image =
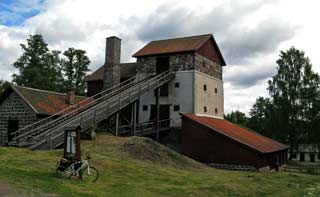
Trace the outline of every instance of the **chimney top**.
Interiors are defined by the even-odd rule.
[[[72,89],[68,91],[66,96],[66,100],[69,105],[74,105],[75,103],[75,91],[76,90]]]
[[[106,38],[107,39],[115,39],[122,40],[118,37],[116,36],[111,36]]]

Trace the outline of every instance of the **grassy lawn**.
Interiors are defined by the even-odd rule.
[[[30,151],[23,149],[0,147],[0,181],[10,184],[20,192],[29,195],[55,194],[59,196],[185,196],[300,196],[316,194],[320,188],[319,184],[320,180],[318,176],[299,174],[293,174],[281,172],[277,173],[272,172],[254,173],[227,171],[209,168],[190,159],[179,155],[148,139],[142,138],[121,138],[105,135],[99,135],[96,142],[83,142],[82,147],[83,154],[90,152],[92,159],[92,164],[99,170],[100,176],[96,183],[88,183],[78,180],[68,180],[56,178],[55,173],[56,163],[62,155],[62,150],[46,151]]]

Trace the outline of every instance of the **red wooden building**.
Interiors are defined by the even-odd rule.
[[[256,168],[270,167],[272,169],[287,163],[287,152],[288,146],[261,135],[255,132],[232,123],[227,120],[190,114],[181,114],[182,118],[182,153],[187,156],[204,163],[210,163],[236,165],[241,165],[252,166]]]

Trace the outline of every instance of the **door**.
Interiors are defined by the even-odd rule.
[[[310,162],[315,162],[315,154],[312,154],[311,152],[310,157]]]
[[[168,70],[169,70],[170,65],[170,61],[169,57],[161,57],[156,59],[156,71],[157,75],[167,71]],[[160,96],[164,96],[162,97],[168,96],[169,88],[168,83],[165,84],[160,87]]]
[[[160,108],[159,111],[159,119],[161,120],[165,119],[169,119],[170,117],[170,105],[160,105],[159,108]],[[156,105],[151,105],[150,118],[150,120],[156,120]]]
[[[8,130],[8,141],[11,141],[14,136],[11,134],[19,129],[19,120],[15,119],[9,119],[8,121],[8,125],[7,130],[8,128],[7,132]]]

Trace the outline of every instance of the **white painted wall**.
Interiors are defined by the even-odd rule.
[[[171,124],[172,127],[181,127],[181,118],[178,112],[190,113],[194,113],[194,75],[194,71],[177,71],[175,79],[169,82],[169,97],[160,97],[159,101],[161,105],[170,104],[170,118],[172,119]],[[139,121],[140,123],[148,121],[150,117],[151,106],[149,105],[154,105],[156,101],[153,90],[140,98],[139,111]],[[180,111],[174,111],[174,105],[180,105]],[[148,105],[148,111],[143,111],[143,105]],[[179,88],[175,88],[175,84],[177,81],[179,84]]]
[[[195,71],[194,74],[195,83],[194,87],[195,87],[194,93],[195,107],[195,114],[199,115],[208,116],[219,118],[223,118],[224,112],[224,100],[223,81],[198,71]],[[206,106],[207,110],[207,112],[203,111],[205,106]],[[206,85],[206,90],[204,90],[204,85]],[[215,109],[217,109],[217,113],[216,114]],[[215,89],[217,89],[217,92],[215,92]]]

